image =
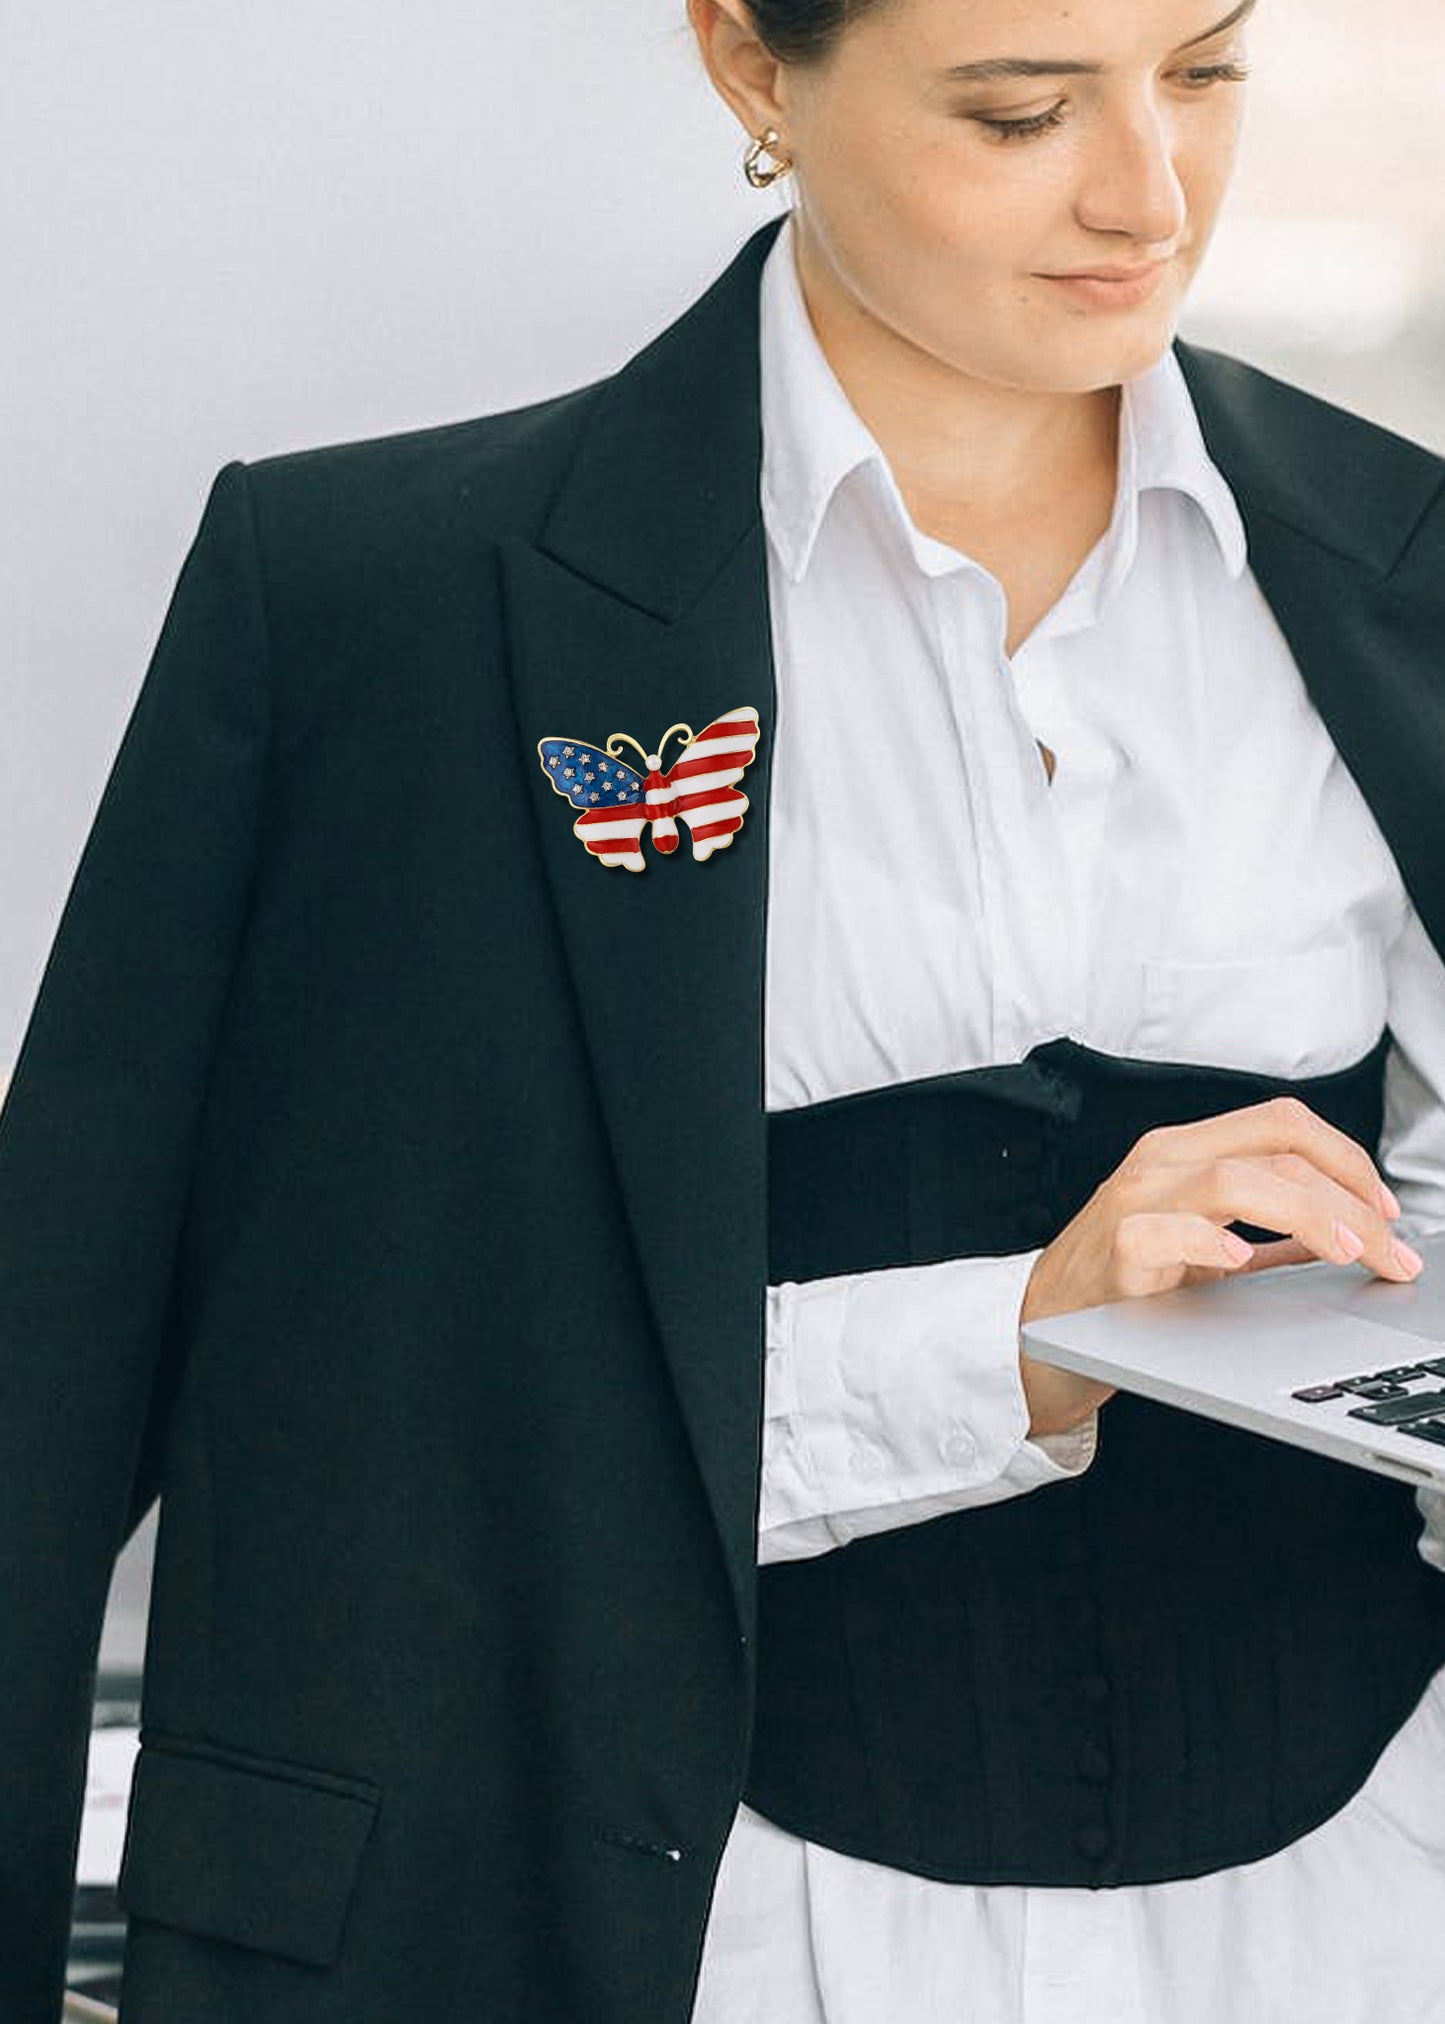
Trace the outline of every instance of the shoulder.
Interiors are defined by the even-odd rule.
[[[1445,459],[1430,449],[1238,359],[1182,343],[1177,351],[1211,453],[1249,514],[1280,521],[1324,546],[1388,572],[1428,522],[1432,540],[1445,541],[1445,516],[1439,511],[1445,486]]]
[[[535,541],[545,529],[565,546],[585,523],[590,536],[605,530],[640,499],[664,544],[669,532],[660,500],[684,499],[689,514],[709,513],[720,543],[755,516],[760,432],[757,389],[758,289],[761,270],[779,226],[776,219],[751,237],[698,300],[617,371],[590,384],[526,408],[437,428],[300,452],[244,466],[263,549],[283,560],[349,560],[372,554],[396,561],[424,549],[474,557],[478,548],[510,538]]]
[[[1178,352],[1193,391],[1219,410],[1228,410],[1239,424],[1252,423],[1271,437],[1326,442],[1332,449],[1351,451],[1354,459],[1366,460],[1377,457],[1423,464],[1445,477],[1445,458],[1416,442],[1232,355],[1180,342]]]
[[[305,449],[249,463],[242,468],[254,505],[263,548],[280,558],[331,546],[382,543],[391,553],[465,531],[469,543],[536,533],[570,465],[587,422],[608,383],[604,380],[517,410],[383,437]]]

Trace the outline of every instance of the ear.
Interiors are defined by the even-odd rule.
[[[688,13],[702,59],[713,84],[751,138],[759,136],[770,127],[784,133],[786,90],[783,63],[768,49],[758,33],[745,0],[688,0]]]

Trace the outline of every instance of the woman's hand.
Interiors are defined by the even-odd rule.
[[[1025,1292],[1022,1322],[1273,1265],[1318,1259],[1361,1263],[1386,1280],[1409,1281],[1422,1269],[1419,1255],[1395,1238],[1391,1227],[1401,1210],[1366,1151],[1295,1098],[1282,1098],[1203,1121],[1149,1131],[1036,1262]],[[1032,1434],[1059,1433],[1079,1424],[1112,1394],[1112,1388],[1039,1363],[1020,1352]],[[1235,1220],[1290,1234],[1283,1241],[1253,1246],[1224,1227]]]

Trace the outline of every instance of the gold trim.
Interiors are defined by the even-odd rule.
[[[781,137],[777,130],[770,127],[751,144],[744,158],[743,168],[746,179],[754,189],[765,189],[789,174],[794,166],[791,158],[778,153]],[[763,156],[771,157],[770,165],[763,167]]]

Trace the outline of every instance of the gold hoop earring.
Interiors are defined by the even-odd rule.
[[[792,160],[778,152],[781,137],[775,129],[769,128],[749,146],[742,167],[748,183],[755,189],[766,189],[790,173],[793,168]],[[772,158],[764,165],[764,156]]]

